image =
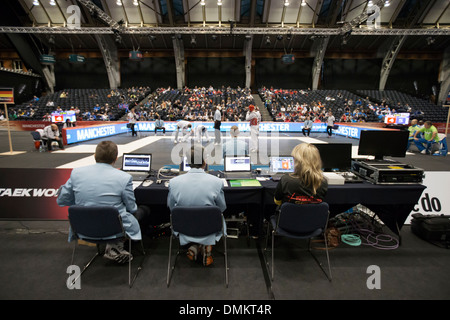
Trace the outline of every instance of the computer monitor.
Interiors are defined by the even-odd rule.
[[[64,111],[58,112],[56,111],[51,113],[51,121],[54,123],[61,122],[65,122],[68,120],[71,122],[76,122],[76,115],[75,111]]]
[[[225,156],[224,159],[224,171],[227,172],[251,172],[251,162],[250,157],[244,156]]]
[[[388,125],[405,125],[405,126],[409,124],[410,117],[410,113],[397,113],[390,115],[386,115],[384,118],[384,123]]]
[[[405,157],[409,135],[409,132],[405,130],[363,130],[360,135],[358,155],[365,155],[374,156],[376,160],[383,160],[383,156],[400,157]]]
[[[274,174],[279,173],[290,173],[294,172],[294,158],[291,156],[278,156],[274,157],[270,157],[269,160],[269,172]]]
[[[337,171],[346,171],[350,170],[351,166],[352,158],[352,143],[316,143],[318,144],[313,144],[319,151],[322,162],[322,170],[326,172]]]
[[[150,154],[128,153],[124,153],[126,154],[123,154],[122,163],[122,170],[128,172],[134,172],[149,173],[151,169],[151,165],[152,155]]]

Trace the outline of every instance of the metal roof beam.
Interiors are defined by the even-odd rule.
[[[143,28],[121,28],[120,31],[123,34],[211,34],[221,34],[226,35],[230,33],[230,28],[226,27],[193,27],[189,28],[185,27],[145,27]],[[112,28],[106,27],[83,27],[76,29],[72,29],[65,27],[16,27],[0,26],[0,33],[20,33],[63,34],[114,34]],[[341,29],[335,28],[282,28],[278,27],[270,28],[233,27],[233,34],[267,34],[272,35],[285,34],[289,33],[293,35],[341,35]],[[352,35],[366,35],[370,36],[389,35],[450,35],[450,28],[428,28],[406,29],[399,29],[379,28],[373,29],[365,28],[361,27],[352,30]]]

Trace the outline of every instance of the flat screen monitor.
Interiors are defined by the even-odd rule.
[[[405,157],[408,142],[409,132],[405,130],[363,130],[360,135],[358,155],[365,155],[374,156],[376,160],[383,160],[383,157],[387,156],[396,157]]]
[[[242,156],[235,156],[237,157],[229,156],[225,156],[224,161],[224,168],[225,172],[251,172],[251,162],[250,157]]]
[[[270,157],[269,160],[269,172],[274,174],[279,173],[290,173],[294,172],[294,158],[291,156],[279,156],[275,157]]]
[[[409,124],[410,117],[410,113],[396,113],[394,114],[385,116],[384,119],[385,124],[390,125],[405,125],[405,126]]]
[[[68,111],[56,112],[56,111],[51,113],[51,121],[54,123],[61,122],[65,122],[68,120],[71,122],[76,122],[76,116],[75,111]]]
[[[144,173],[146,172],[150,172],[151,169],[151,165],[152,155],[150,154],[126,153],[124,155],[123,153],[122,165],[122,169],[123,171],[132,172],[140,172]]]
[[[352,158],[352,143],[318,143],[312,145],[316,146],[319,151],[322,162],[322,170],[327,172],[336,171],[346,171],[350,170],[351,166]]]

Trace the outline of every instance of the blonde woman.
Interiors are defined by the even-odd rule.
[[[321,170],[322,164],[318,149],[312,144],[303,143],[296,146],[293,150],[291,154],[294,158],[294,173],[283,175],[277,186],[274,195],[274,202],[279,206],[284,202],[289,202],[299,204],[319,203],[323,201],[326,195],[328,187],[328,183],[323,175]]]

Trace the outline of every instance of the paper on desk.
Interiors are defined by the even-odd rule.
[[[223,182],[224,187],[227,187],[228,185],[227,180],[224,178],[221,179]]]
[[[254,179],[248,179],[250,180],[244,179],[246,180],[230,180],[230,186],[233,187],[246,187],[257,186],[261,186],[260,182],[258,180]]]
[[[134,190],[141,185],[143,181],[133,181],[132,185],[133,183],[133,190]]]

